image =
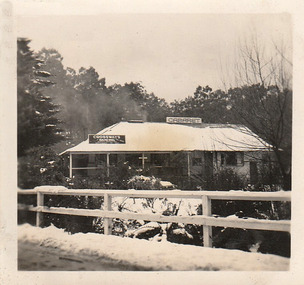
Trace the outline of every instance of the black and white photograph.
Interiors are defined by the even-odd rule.
[[[294,145],[300,143],[295,137],[295,109],[294,83],[295,69],[296,16],[283,9],[270,10],[274,3],[265,1],[261,9],[236,10],[239,1],[234,1],[228,12],[202,8],[208,3],[203,1],[197,10],[155,7],[142,9],[125,7],[127,2],[119,1],[108,9],[96,1],[78,4],[38,1],[12,3],[4,1],[2,5],[3,50],[13,50],[13,57],[5,56],[6,64],[1,70],[2,80],[15,73],[12,98],[8,99],[5,114],[12,114],[15,126],[1,121],[12,141],[3,143],[2,165],[8,165],[8,146],[15,150],[6,172],[12,175],[9,185],[13,186],[14,217],[6,229],[14,228],[16,244],[15,263],[18,282],[9,284],[26,284],[33,275],[32,284],[86,284],[85,274],[95,272],[89,277],[105,276],[101,284],[125,284],[111,278],[116,274],[144,274],[166,276],[166,284],[185,284],[177,276],[170,278],[165,274],[182,272],[191,277],[192,284],[201,284],[204,274],[240,273],[251,272],[253,277],[239,283],[231,276],[218,283],[208,275],[207,284],[278,284],[300,266],[293,234],[300,221],[294,222],[294,192],[301,191],[294,180],[295,162]],[[61,279],[56,274],[76,273],[72,279]],[[293,276],[289,284],[303,284]],[[126,284],[138,283],[131,276]]]

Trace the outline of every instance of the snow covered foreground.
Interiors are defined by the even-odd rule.
[[[94,256],[105,257],[154,270],[177,270],[181,271],[196,270],[225,270],[248,271],[262,270],[269,271],[283,271],[289,269],[289,259],[283,257],[258,253],[251,253],[238,250],[232,250],[200,247],[189,245],[176,244],[165,241],[159,242],[127,238],[90,233],[85,234],[79,233],[71,235],[64,231],[53,226],[45,228],[40,228],[34,227],[28,224],[18,226],[18,240],[21,242],[30,242],[38,244],[45,247],[56,248],[67,251],[77,255],[77,253],[85,253]]]

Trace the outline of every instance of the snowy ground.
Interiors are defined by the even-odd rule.
[[[166,241],[158,242],[97,234],[92,233],[84,234],[80,233],[71,235],[64,231],[53,226],[45,228],[38,228],[25,224],[18,227],[18,236],[19,244],[34,244],[47,249],[49,254],[54,256],[58,250],[63,251],[70,254],[70,259],[78,260],[82,258],[84,254],[91,257],[90,262],[97,262],[103,258],[116,261],[121,264],[125,263],[138,268],[137,270],[178,270],[182,271],[195,270],[221,270],[252,271],[260,270],[271,271],[284,271],[289,269],[289,259],[283,257],[267,254],[243,252],[243,251],[199,247],[190,245],[174,244]],[[27,257],[39,264],[39,254],[33,251],[31,257]],[[82,261],[81,270],[95,270],[86,267],[86,263]],[[34,270],[28,268],[25,270]]]
[[[40,246],[37,242],[21,241],[18,244],[18,270],[23,271],[139,271],[148,270],[145,268],[139,267],[120,260],[115,260],[101,256],[93,256],[84,252],[78,252],[76,255],[74,252],[67,250],[63,250],[60,248]]]

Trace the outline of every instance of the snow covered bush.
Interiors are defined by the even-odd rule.
[[[44,185],[60,185],[67,186],[65,173],[66,174],[67,169],[64,166],[62,159],[49,147],[42,147],[37,147],[27,150],[25,156],[20,157],[18,160],[18,187],[22,189],[31,189],[37,186]]]
[[[288,257],[290,256],[290,234],[285,232],[251,230],[231,228],[214,227],[212,228],[213,238],[213,246],[218,248],[237,249],[249,251],[255,250],[259,252],[276,254]],[[223,217],[250,218],[272,220],[286,220],[290,219],[290,202],[247,201],[228,201],[214,200],[212,203],[212,213],[217,216]],[[198,208],[198,214],[202,213],[201,204]]]
[[[246,184],[246,180],[243,176],[238,174],[232,169],[226,168],[228,169],[222,169],[216,172],[213,177],[211,181],[208,181],[209,185],[204,189],[211,190],[221,190],[228,191],[233,189],[234,190],[243,189],[243,188]]]
[[[113,219],[113,234],[116,235],[156,241],[172,241],[170,242],[189,244],[202,245],[202,226],[188,225],[173,223],[150,222],[148,221]],[[169,216],[172,215],[196,215],[200,200],[192,200],[173,198],[168,199],[166,198],[161,199],[157,198],[153,199],[137,198],[123,198],[115,197],[112,202],[112,207],[114,211],[139,213],[146,214],[157,214]],[[98,232],[103,232],[103,219],[97,219],[95,225],[95,230]]]
[[[177,223],[167,223],[143,221],[135,221],[114,219],[113,224],[113,234],[118,235],[154,241],[168,241],[176,243],[199,245],[203,245],[203,227],[196,225]],[[288,257],[290,254],[290,233],[248,230],[228,228],[213,227],[213,243],[215,247],[234,249],[239,249],[245,251],[256,251],[266,253],[273,253]],[[166,199],[121,198],[114,198],[112,205],[114,211],[150,214],[173,215],[202,215],[201,200],[172,198]],[[235,216],[241,218],[251,217],[261,219],[270,219],[272,210],[270,202],[236,201],[213,201],[212,213],[220,217]]]
[[[44,227],[52,224],[59,228],[63,228],[66,231],[70,233],[85,232],[94,232],[95,230],[93,225],[95,218],[82,216],[67,215],[45,214],[44,217]],[[79,196],[63,196],[45,195],[45,205],[49,207],[57,207],[85,209],[96,209],[100,208],[103,201],[103,197]]]
[[[136,175],[129,179],[127,183],[128,187],[133,189],[140,190],[158,190],[162,189],[161,180],[158,178],[153,177],[155,176],[150,176]]]
[[[213,246],[217,248],[233,249],[237,249],[249,252],[259,252],[263,253],[274,254],[286,257],[290,257],[290,234],[286,232],[265,231],[259,230],[253,230],[230,228],[223,228],[213,227]]]

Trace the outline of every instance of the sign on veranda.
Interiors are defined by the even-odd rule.
[[[125,144],[125,135],[106,135],[90,134],[89,137],[89,143],[92,144]]]

